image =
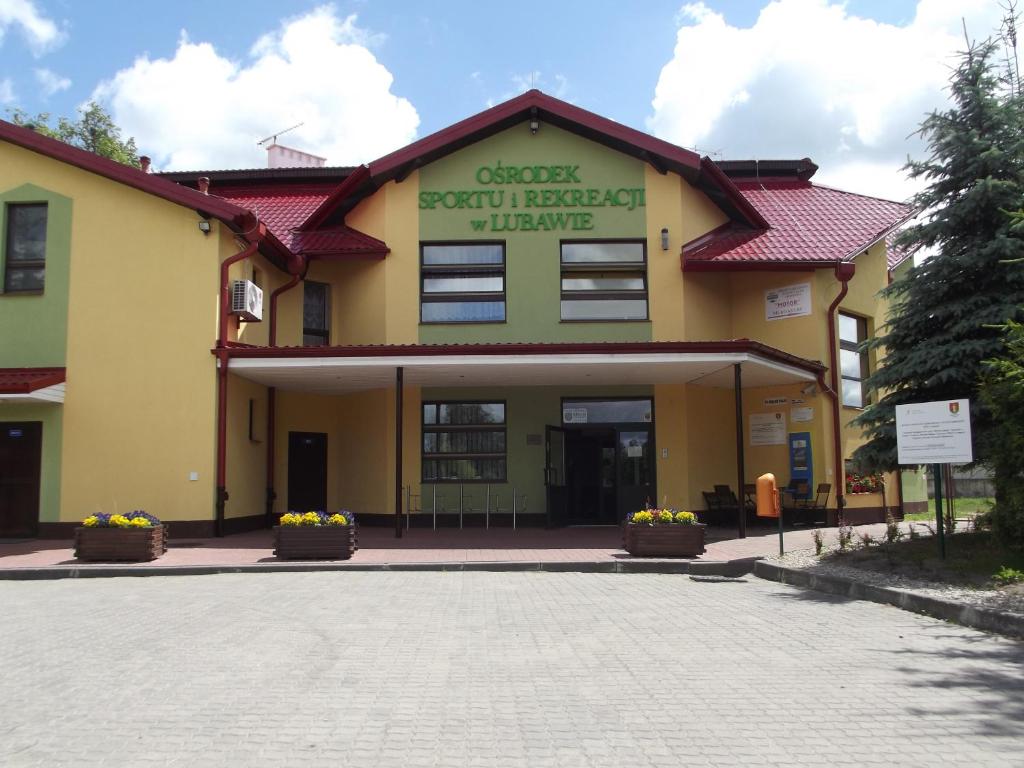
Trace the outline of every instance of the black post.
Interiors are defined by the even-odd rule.
[[[940,559],[946,559],[946,550],[944,536],[944,527],[942,503],[942,473],[943,465],[939,464],[932,464],[934,479],[934,487],[936,518],[936,532],[939,542]]]
[[[734,382],[736,421],[736,441],[738,489],[737,493],[738,507],[738,538],[746,538],[746,526],[744,496],[743,492],[745,481],[744,452],[743,444],[744,440],[742,394],[741,364],[737,362],[734,366]]]
[[[402,538],[402,503],[403,479],[402,475],[403,431],[403,386],[404,368],[399,365],[396,369],[396,379],[395,412],[396,423],[395,444],[396,448],[395,471],[395,538]]]

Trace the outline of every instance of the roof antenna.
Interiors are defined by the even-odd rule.
[[[304,125],[304,121],[282,130],[257,142],[257,146],[263,146],[267,144],[267,142],[271,142],[271,146],[276,145],[278,136],[282,135]]]

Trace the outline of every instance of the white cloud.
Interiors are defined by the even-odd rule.
[[[683,6],[674,55],[661,71],[647,127],[662,138],[730,159],[811,157],[822,167],[815,179],[845,189],[902,200],[918,187],[899,171],[909,154],[921,158],[926,150],[914,133],[927,112],[947,104],[946,87],[956,52],[965,48],[961,17],[974,37],[984,38],[997,29],[1001,10],[993,0],[919,0],[913,20],[900,27],[850,15],[844,5],[823,0],[775,0],[764,6],[752,28],[736,28],[701,2]]]
[[[63,43],[66,37],[65,32],[51,19],[43,15],[32,0],[0,0],[0,45],[8,29],[15,26],[19,27],[34,56],[38,57]]]
[[[0,79],[0,104],[7,104],[12,103],[15,99],[15,94],[12,80],[9,78]]]
[[[332,6],[325,6],[281,23],[279,29],[257,39],[246,62],[232,61],[218,53],[209,42],[191,42],[184,31],[172,59],[142,57],[97,88],[92,97],[110,105],[112,115],[125,134],[135,137],[141,151],[153,156],[155,165],[168,169],[206,169],[266,166],[265,150],[256,146],[256,141],[299,122],[305,124],[281,138],[283,144],[328,158],[328,164],[351,164],[372,160],[413,140],[420,118],[410,102],[391,93],[393,77],[367,47],[380,39],[357,27],[355,15],[340,19]]]
[[[44,98],[51,96],[70,87],[72,82],[69,78],[63,77],[48,69],[43,68],[35,70],[36,79],[42,91]]]

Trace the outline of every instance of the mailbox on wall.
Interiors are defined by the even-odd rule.
[[[811,444],[811,436],[809,432],[789,433],[788,438],[790,469],[790,481],[795,482],[805,482],[808,489],[806,496],[810,496],[810,489],[813,483],[813,466]]]

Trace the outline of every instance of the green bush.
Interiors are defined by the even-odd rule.
[[[1010,321],[1004,328],[1005,347],[1001,357],[987,360],[981,395],[994,416],[994,426],[986,447],[986,453],[994,475],[995,503],[987,517],[996,536],[1007,545],[1024,545],[1024,466],[1020,459],[1024,452],[1024,325]]]

